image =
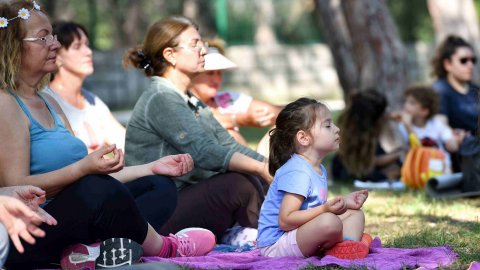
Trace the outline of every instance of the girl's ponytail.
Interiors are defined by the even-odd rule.
[[[286,163],[296,151],[295,146],[295,139],[297,132],[301,130],[308,131],[312,128],[316,120],[317,115],[322,110],[327,110],[325,105],[313,99],[305,98],[301,98],[289,104],[278,114],[275,128],[269,132],[270,137],[269,154],[269,171],[271,175],[275,174],[276,170]]]

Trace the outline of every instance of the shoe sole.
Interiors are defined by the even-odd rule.
[[[129,239],[123,238],[111,238],[102,242],[100,249],[100,254],[95,263],[96,268],[111,268],[128,265],[131,265],[139,262],[143,254],[143,248],[137,243]]]
[[[325,252],[325,255],[329,255],[342,259],[347,259],[351,260],[356,259],[362,259],[366,257],[368,255],[369,251],[368,247],[363,243],[358,241],[357,241],[347,240],[349,241],[344,241],[335,245],[334,247],[329,250]]]
[[[62,254],[61,265],[62,270],[76,270],[80,269],[85,270],[95,270],[95,261],[99,254],[99,246],[94,247],[90,247],[86,245],[81,244],[77,244],[67,248]]]

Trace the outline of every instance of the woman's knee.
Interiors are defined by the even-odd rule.
[[[89,175],[82,178],[63,190],[58,197],[63,196],[69,196],[73,199],[71,202],[81,205],[84,210],[92,209],[97,209],[103,205],[122,204],[135,201],[129,192],[123,184],[117,180],[107,175]]]
[[[153,193],[157,194],[159,198],[167,197],[168,199],[176,201],[177,199],[177,190],[176,186],[174,182],[171,178],[165,176],[155,175],[149,175],[130,182],[125,184],[135,197],[138,195],[143,195],[147,193],[153,194]]]
[[[163,196],[168,197],[170,200],[177,201],[177,194],[178,196],[177,188],[174,182],[171,178],[165,176],[153,175],[154,176],[149,176],[150,181],[154,182],[155,188],[155,189],[161,192]]]
[[[250,179],[245,175],[238,173],[233,173],[229,183],[230,189],[236,191],[234,192],[244,197],[249,197],[253,194],[257,194],[258,193],[257,189]]]

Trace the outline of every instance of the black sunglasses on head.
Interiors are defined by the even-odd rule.
[[[475,57],[463,57],[459,59],[460,63],[463,65],[464,65],[469,61],[471,61],[472,64],[475,65],[477,61],[477,58]]]

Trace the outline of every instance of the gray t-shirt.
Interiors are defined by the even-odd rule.
[[[188,153],[192,156],[195,164],[193,171],[184,176],[175,178],[177,186],[180,189],[188,185],[193,184],[217,174],[227,171],[231,157],[236,151],[260,161],[265,158],[251,149],[237,143],[223,127],[215,119],[208,106],[191,94],[185,94],[180,91],[169,81],[162,77],[153,76],[149,87],[142,95],[135,106],[133,113],[127,127],[125,152],[127,166],[143,164],[168,155]]]

